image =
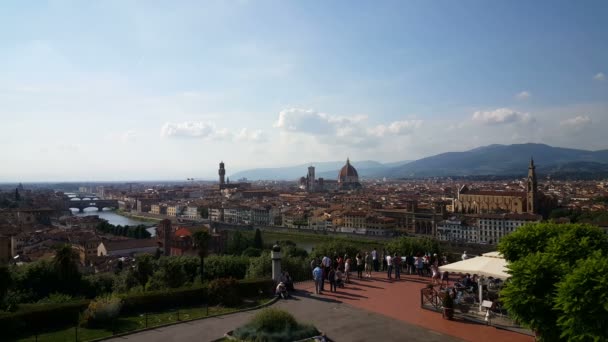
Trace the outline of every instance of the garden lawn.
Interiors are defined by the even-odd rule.
[[[146,328],[146,314],[138,314],[140,315],[121,316],[115,322],[114,326],[110,325],[106,327],[94,329],[82,327],[75,328],[74,326],[60,330],[39,334],[37,340],[41,342],[53,342],[76,341],[76,333],[78,337],[78,341],[85,341],[112,336],[114,329],[116,334],[124,333]],[[184,308],[158,313],[151,313],[147,314],[147,327],[152,327],[177,322],[179,313],[179,321],[184,321],[207,317],[206,307],[197,307]],[[261,305],[269,301],[269,299],[262,299],[258,300],[248,301],[244,304],[235,308],[230,308],[218,306],[212,306],[208,308],[208,314],[210,316],[228,313]],[[27,335],[16,341],[36,341],[36,335]]]

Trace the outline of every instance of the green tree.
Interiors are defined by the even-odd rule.
[[[576,301],[580,293],[573,293],[569,299],[565,297],[572,285],[566,286],[564,282],[572,284],[573,280],[589,277],[592,286],[594,277],[606,277],[606,273],[601,273],[591,267],[578,267],[581,265],[586,266],[585,260],[591,255],[608,250],[608,236],[597,227],[583,224],[558,224],[550,222],[525,225],[502,239],[498,247],[509,263],[508,267],[511,277],[500,295],[505,307],[514,318],[537,332],[541,341],[558,341],[566,339],[570,340],[573,331],[578,331],[566,312],[566,308],[572,313],[587,304]],[[586,288],[583,293],[597,294],[594,289]],[[565,305],[566,300],[573,300],[574,304],[570,306]],[[592,265],[602,266],[593,262],[588,262]],[[593,341],[599,339],[583,339]],[[562,293],[558,294],[558,287]]]
[[[596,251],[588,258],[579,262],[570,274],[569,274],[558,284],[555,308],[563,313],[557,321],[562,331],[561,337],[570,341],[605,341],[608,335],[608,260],[600,251]]]
[[[206,219],[210,216],[209,215],[208,208],[206,207],[198,207],[197,209],[199,214],[201,218]]]
[[[135,260],[135,269],[134,267],[135,277],[145,290],[145,286],[150,278],[154,272],[154,268],[155,262],[153,258],[150,254],[143,254],[137,256]]]
[[[236,231],[229,240],[227,246],[227,253],[234,255],[239,255],[247,248],[252,246],[252,241],[243,235],[240,231]]]
[[[263,246],[262,234],[260,230],[261,229],[256,228],[254,237],[253,242],[253,246],[251,247],[262,250]]]
[[[198,255],[200,259],[200,270],[201,282],[204,282],[204,259],[208,253],[208,247],[211,236],[208,231],[204,230],[194,232],[193,237],[193,246],[197,249]]]
[[[560,332],[555,328],[559,312],[554,308],[555,286],[564,275],[567,270],[566,266],[549,254],[539,252],[525,257],[509,265],[509,271],[511,277],[502,291],[501,296],[504,306],[508,311],[511,317],[521,322],[539,334],[543,341],[559,341]]]
[[[11,274],[9,268],[5,266],[0,266],[0,306],[3,301],[8,291],[12,284],[13,283]]]
[[[54,255],[53,264],[54,268],[57,274],[62,287],[62,290],[69,294],[75,294],[79,288],[81,277],[77,264],[79,257],[70,245],[65,244],[57,247],[55,257]]]

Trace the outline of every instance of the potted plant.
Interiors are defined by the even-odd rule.
[[[454,313],[454,301],[452,297],[449,293],[445,293],[443,299],[442,303],[443,309],[443,318],[445,319],[449,319],[449,320],[453,319]]]

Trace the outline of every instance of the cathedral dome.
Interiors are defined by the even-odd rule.
[[[349,159],[347,159],[347,161],[340,171],[338,177],[338,182],[341,183],[357,183],[359,182],[357,170],[351,165]]]

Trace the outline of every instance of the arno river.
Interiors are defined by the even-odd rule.
[[[84,213],[79,213],[77,209],[72,211],[75,216],[79,216],[98,215],[99,217],[108,221],[108,223],[115,225],[123,225],[135,226],[141,224],[151,225],[150,222],[143,221],[127,217],[122,216],[117,214],[113,211],[104,211],[100,212],[93,208],[85,209]],[[149,228],[148,231],[153,235],[155,235],[155,228]]]

